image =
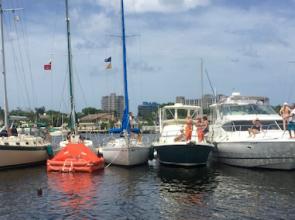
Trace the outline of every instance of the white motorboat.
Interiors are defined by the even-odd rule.
[[[2,9],[2,2],[0,1],[1,27],[1,37],[2,69],[3,77],[4,99],[4,126],[1,130],[0,145],[0,169],[19,166],[24,166],[36,164],[40,163],[45,162],[48,157],[48,152],[52,153],[52,150],[49,142],[45,141],[45,139],[40,136],[34,136],[29,134],[25,135],[21,134],[18,134],[16,127],[10,127],[8,104],[7,86],[6,73],[5,50],[3,28],[4,28],[3,19],[3,14],[6,10]],[[10,11],[15,11],[13,10],[7,10]]]
[[[217,148],[215,154],[219,161],[231,165],[245,167],[251,167],[277,169],[282,169],[287,170],[295,168],[295,139],[290,139],[288,131],[282,130],[282,118],[272,108],[269,104],[267,98],[263,97],[258,97],[242,96],[238,93],[234,93],[229,97],[209,107],[211,108],[212,125],[209,130],[208,140],[216,144]],[[262,126],[261,131],[255,135],[250,135],[249,130],[253,125],[253,120],[259,119]]]
[[[180,131],[183,131],[188,116],[194,118],[200,115],[201,108],[198,106],[193,106],[176,103],[177,104],[169,106],[165,106],[159,111],[160,127],[160,137],[158,141],[152,144],[152,147],[156,150],[158,159],[161,164],[183,166],[194,166],[205,165],[207,164],[210,152],[212,151],[214,146],[208,142],[204,139],[200,141],[197,135],[197,130],[195,126],[193,126],[192,133],[192,137],[190,141],[186,141],[185,139],[181,139],[177,140],[180,134]]]
[[[122,119],[121,128],[115,129],[111,129],[110,133],[120,133],[122,137],[115,138],[102,147],[101,150],[102,153],[106,162],[117,165],[130,166],[142,164],[147,162],[149,157],[150,147],[144,146],[140,139],[132,137],[136,134],[141,135],[139,129],[134,129],[130,127],[129,110],[128,90],[127,81],[127,72],[126,49],[125,34],[124,11],[124,7],[123,0],[121,0],[122,39],[123,63],[124,89],[124,95],[125,107]]]

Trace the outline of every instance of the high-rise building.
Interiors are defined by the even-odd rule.
[[[218,97],[215,98],[213,95],[209,94],[204,94],[202,98],[196,99],[187,99],[183,96],[177,96],[176,99],[176,103],[180,103],[188,105],[193,105],[203,107],[204,109],[209,108],[210,104],[211,105],[220,99],[224,97],[224,95],[220,95],[219,93]]]
[[[124,96],[118,96],[114,93],[112,93],[108,96],[103,96],[101,100],[101,104],[102,110],[106,111],[107,112],[115,112],[117,113],[117,117],[122,117],[124,109]]]
[[[176,99],[176,103],[186,104],[185,103],[185,97],[183,96],[177,96]]]
[[[148,118],[152,116],[153,112],[157,115],[157,111],[159,106],[159,104],[155,102],[143,102],[141,106],[140,104],[138,107],[138,117],[143,118]]]
[[[199,100],[197,99],[186,99],[185,102],[186,106],[187,105],[199,106]]]
[[[203,108],[209,108],[209,106],[213,104],[215,101],[215,97],[213,95],[209,94],[205,94],[204,96],[203,94],[203,101],[202,105],[203,103]]]

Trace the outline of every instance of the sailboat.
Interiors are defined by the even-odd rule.
[[[117,165],[130,166],[142,164],[146,163],[148,160],[150,149],[150,147],[144,146],[140,139],[142,138],[134,138],[134,134],[138,134],[141,137],[140,129],[136,128],[131,128],[130,124],[129,111],[128,89],[127,82],[127,73],[126,50],[125,22],[124,17],[124,5],[123,0],[121,0],[121,19],[122,41],[123,63],[124,92],[124,100],[125,108],[123,114],[121,125],[121,128],[116,128],[110,129],[110,133],[120,133],[120,137],[114,139],[108,142],[105,146],[100,149],[104,157],[106,162]]]
[[[66,15],[67,35],[68,64],[69,76],[70,108],[71,106],[70,119],[70,128],[71,132],[67,135],[67,139],[60,142],[60,150],[56,156],[51,160],[47,160],[47,171],[73,172],[92,172],[96,170],[104,168],[104,158],[100,154],[98,155],[95,154],[93,148],[93,142],[90,140],[86,140],[77,133],[76,116],[74,99],[73,86],[72,63],[71,43],[70,32],[70,23],[68,5],[68,0],[65,0]]]
[[[6,76],[5,48],[5,43],[3,29],[4,29],[3,18],[3,14],[5,10],[2,7],[2,1],[0,0],[1,27],[2,64],[3,81],[4,91],[4,126],[0,132],[1,135],[0,140],[0,169],[22,166],[26,166],[45,162],[48,157],[48,152],[52,152],[50,143],[40,136],[27,135],[23,134],[18,134],[17,130],[14,126],[10,128],[8,105],[7,81]],[[14,9],[9,9],[10,12]]]

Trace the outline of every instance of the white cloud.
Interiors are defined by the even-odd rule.
[[[289,80],[285,91],[280,86],[286,83],[286,78],[291,79],[295,69],[295,65],[286,63],[290,60],[294,60],[294,51],[295,21],[286,13],[255,7],[246,10],[239,7],[230,7],[226,5],[210,5],[211,1],[175,0],[126,0],[126,14],[131,14],[126,20],[127,34],[138,36],[127,39],[128,61],[128,77],[130,90],[131,106],[134,110],[141,101],[156,101],[160,102],[173,101],[176,95],[184,95],[190,98],[197,98],[200,94],[198,76],[200,68],[200,57],[203,57],[211,79],[218,92],[229,94],[233,88],[246,95],[269,95],[272,103],[280,103],[292,96],[291,90],[294,80]],[[76,0],[76,7],[72,7],[71,16],[72,42],[74,59],[74,71],[80,78],[76,83],[80,82],[90,106],[98,107],[101,96],[106,95],[113,91],[120,93],[122,85],[121,75],[121,51],[119,38],[108,37],[109,34],[120,34],[119,0],[86,0],[89,4]],[[31,40],[30,51],[32,55],[32,66],[38,92],[39,105],[51,105],[58,109],[60,102],[60,97],[51,101],[51,97],[59,97],[62,91],[66,91],[63,87],[67,73],[65,27],[64,16],[62,12],[59,17],[53,17],[57,22],[57,28],[48,20],[40,22],[40,17],[35,17],[28,26]],[[55,54],[53,58],[54,68],[51,74],[45,73],[42,69],[44,63],[48,61],[51,51]],[[78,86],[76,85],[75,90],[78,110],[86,106]],[[113,72],[104,70],[104,57],[113,56]],[[204,5],[211,6],[197,13],[193,10],[186,11]],[[53,93],[47,82],[52,82],[54,87]],[[16,100],[12,100],[11,105],[19,104]],[[163,90],[163,81],[169,83]],[[142,14],[145,12],[160,12],[153,14]],[[205,91],[210,92],[209,87],[205,85]],[[16,38],[10,33],[11,40]],[[140,13],[138,17],[131,13]],[[88,5],[94,6],[89,11]],[[172,12],[179,12],[176,17]]]
[[[132,12],[140,13],[151,12],[167,13],[174,12],[180,12],[185,11],[201,6],[206,6],[210,4],[210,0],[127,0],[124,2],[126,10],[131,13]],[[105,0],[97,0],[97,2],[101,5],[105,7],[118,9],[119,7],[118,6],[120,2],[119,0],[115,1]]]

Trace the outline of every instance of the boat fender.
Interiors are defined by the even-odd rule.
[[[53,157],[54,155],[53,150],[51,145],[48,145],[46,148],[47,153],[49,157]]]

